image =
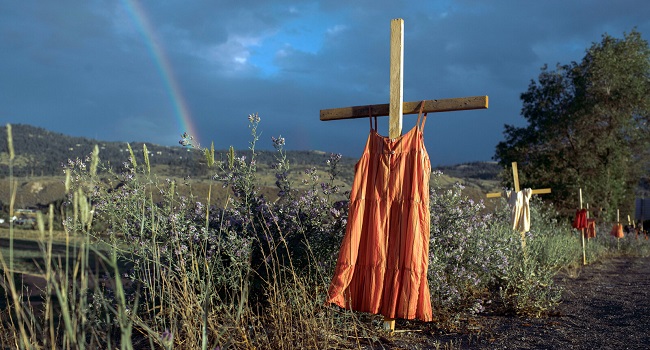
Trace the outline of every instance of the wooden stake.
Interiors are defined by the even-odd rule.
[[[389,138],[396,138],[400,136],[402,132],[403,108],[403,71],[404,65],[403,61],[404,55],[404,19],[393,19],[391,22],[390,47],[390,80],[389,87],[390,91],[389,106]]]
[[[589,203],[586,203],[586,211],[587,209],[586,215],[588,228],[586,229],[589,229],[589,221],[588,219],[590,218],[589,207]],[[591,237],[589,235],[585,244],[585,245],[588,244],[589,241]],[[588,231],[587,234],[589,234]]]
[[[584,238],[585,228],[581,229],[581,239],[582,243],[583,259],[583,265],[585,265],[587,264],[586,259],[586,253],[585,242]],[[583,209],[583,204],[582,191],[580,187],[579,191],[579,195],[580,209]]]
[[[620,250],[620,238],[618,235],[618,231],[620,223],[620,211],[621,210],[617,209],[617,220],[616,229],[617,237],[616,235],[617,241],[617,249]]]
[[[628,230],[630,230],[634,229],[635,235],[635,240],[638,240],[638,232],[635,228],[633,224],[631,223],[631,219],[629,213],[627,216],[628,228]]]
[[[515,192],[519,192],[520,190],[518,175],[518,173],[517,162],[513,162],[511,163],[513,175],[514,185]]]
[[[391,332],[395,331],[395,319],[394,319],[386,317],[384,319],[384,330]]]
[[[403,32],[404,26],[404,19],[393,19],[391,22],[390,47],[390,72],[389,125],[389,138],[396,138],[400,136],[402,132],[403,108],[403,76],[404,36]],[[390,332],[395,331],[395,319],[385,317],[384,322],[384,329]]]

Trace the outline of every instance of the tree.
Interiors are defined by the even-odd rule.
[[[568,215],[578,207],[578,189],[582,187],[585,201],[591,204],[591,208],[602,208],[610,220],[615,218],[617,208],[630,213],[634,202],[634,192],[642,176],[650,164],[650,50],[647,42],[634,30],[622,39],[617,39],[605,34],[600,43],[595,43],[587,50],[582,62],[556,66],[556,71],[550,71],[547,66],[543,66],[537,82],[532,80],[527,91],[521,95],[523,117],[529,122],[527,127],[504,126],[505,140],[497,145],[494,159],[504,166],[509,166],[512,161],[518,161],[521,181],[531,187],[551,187],[553,192],[548,198],[552,200],[560,211]]]

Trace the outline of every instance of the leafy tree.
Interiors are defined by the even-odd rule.
[[[521,98],[523,102],[522,115],[529,122],[527,127],[504,126],[505,140],[497,144],[495,158],[503,166],[509,166],[512,161],[518,161],[521,183],[531,187],[552,187],[553,192],[549,197],[561,211],[568,215],[578,206],[578,189],[583,188],[583,199],[594,208],[602,208],[607,219],[615,219],[617,208],[630,212],[634,202],[634,192],[643,173],[647,171],[650,157],[650,48],[638,31],[634,30],[620,39],[604,34],[600,43],[595,43],[587,50],[582,62],[557,66],[554,72],[543,66],[537,82],[533,80]]]

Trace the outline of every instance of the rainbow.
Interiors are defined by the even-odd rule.
[[[194,137],[197,142],[199,136],[192,121],[190,112],[184,97],[180,89],[169,61],[166,55],[161,42],[157,36],[144,10],[137,0],[122,0],[124,6],[143,36],[165,85],[172,102],[180,129],[179,138],[181,133],[186,132]]]

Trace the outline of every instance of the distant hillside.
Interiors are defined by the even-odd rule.
[[[106,142],[80,137],[69,136],[28,125],[17,124],[12,126],[12,132],[15,155],[13,170],[15,176],[57,176],[62,174],[62,165],[70,159],[85,159],[92,151],[95,145],[99,145],[102,162],[109,164],[118,170],[122,167],[122,163],[128,160],[128,151],[126,143],[118,142]],[[184,174],[192,171],[190,165],[193,161],[195,154],[179,147],[167,147],[147,144],[151,157],[151,162],[157,165],[163,164],[176,168]],[[1,126],[0,133],[0,175],[6,175],[8,171],[7,139],[6,126]],[[132,148],[137,152],[142,150],[142,143],[132,143]]]
[[[63,197],[62,165],[70,159],[84,159],[90,155],[95,145],[99,146],[101,163],[110,167],[116,172],[121,172],[129,158],[127,144],[123,142],[108,142],[79,137],[73,137],[28,125],[12,125],[13,142],[15,153],[13,165],[13,175],[18,180],[19,192],[16,200],[19,207],[42,207]],[[152,172],[160,176],[179,178],[190,177],[194,183],[191,188],[198,191],[204,190],[215,171],[206,168],[201,152],[178,146],[163,146],[147,143]],[[450,186],[458,181],[465,185],[467,195],[475,199],[484,198],[485,194],[499,188],[497,176],[501,170],[497,163],[476,162],[449,166],[438,167],[444,174],[439,182],[443,186]],[[329,153],[318,151],[287,151],[287,157],[291,167],[290,178],[296,186],[308,186],[302,184],[307,169],[316,168],[322,182],[327,178],[326,165]],[[273,167],[276,162],[277,151],[258,151],[256,161],[258,172],[258,185],[265,196],[274,196],[277,192]],[[338,182],[344,190],[349,190],[353,179],[356,159],[345,157],[340,160]],[[8,152],[6,126],[1,126],[0,131],[0,179],[7,177],[9,172]],[[143,160],[143,142],[132,142],[131,146],[139,163]],[[7,181],[0,181],[0,204],[9,198]],[[236,151],[237,156],[245,155],[250,160],[250,151]],[[228,195],[220,190],[214,202],[219,202],[218,197]],[[223,150],[217,152],[221,158],[227,153]]]
[[[118,172],[129,157],[126,142],[109,142],[80,137],[75,137],[49,131],[43,128],[20,124],[12,125],[13,142],[15,153],[13,171],[15,176],[62,176],[62,165],[70,159],[84,159],[91,153],[95,145],[99,145],[101,162],[110,165]],[[151,165],[164,174],[180,177],[188,176],[197,177],[209,176],[200,152],[179,146],[163,146],[147,143]],[[442,172],[451,177],[487,180],[495,180],[501,168],[494,162],[474,162],[463,164],[438,167]],[[287,156],[291,164],[302,167],[309,166],[323,167],[329,156],[325,151],[288,151]],[[8,172],[8,158],[6,126],[0,126],[0,176],[6,176]],[[344,157],[340,163],[341,176],[351,182],[353,174],[353,169],[356,159]],[[274,164],[277,153],[273,151],[257,151],[257,162],[264,167]],[[138,158],[142,157],[143,142],[131,142],[131,146]],[[250,151],[244,150],[236,153],[250,157]],[[226,154],[223,149],[217,154]]]
[[[90,155],[95,145],[99,146],[101,163],[110,164],[114,171],[120,171],[123,167],[123,163],[129,160],[129,154],[126,142],[111,142],[101,141],[80,137],[74,137],[49,131],[45,129],[28,125],[17,124],[12,126],[13,143],[15,152],[15,158],[13,164],[13,171],[15,176],[57,176],[62,175],[62,165],[70,159],[84,159]],[[209,177],[208,169],[204,165],[202,153],[195,150],[178,146],[163,146],[147,143],[151,166],[160,174],[180,177],[191,176],[195,178]],[[324,152],[314,151],[288,151],[287,156],[291,163],[297,165],[324,165],[329,155]],[[0,131],[0,177],[8,175],[8,151],[6,126],[1,126]],[[268,166],[276,162],[277,153],[273,151],[257,151],[257,163],[263,167]],[[352,171],[345,171],[354,164],[355,160],[345,157],[341,162],[342,176],[351,176]],[[138,158],[142,158],[143,142],[134,142],[129,144]],[[237,151],[237,156],[245,155],[250,159],[250,151]],[[217,151],[218,154],[225,154],[225,151]]]
[[[496,162],[473,162],[469,163],[446,166],[439,166],[435,168],[441,171],[445,174],[453,177],[489,180],[495,180],[502,169]]]

